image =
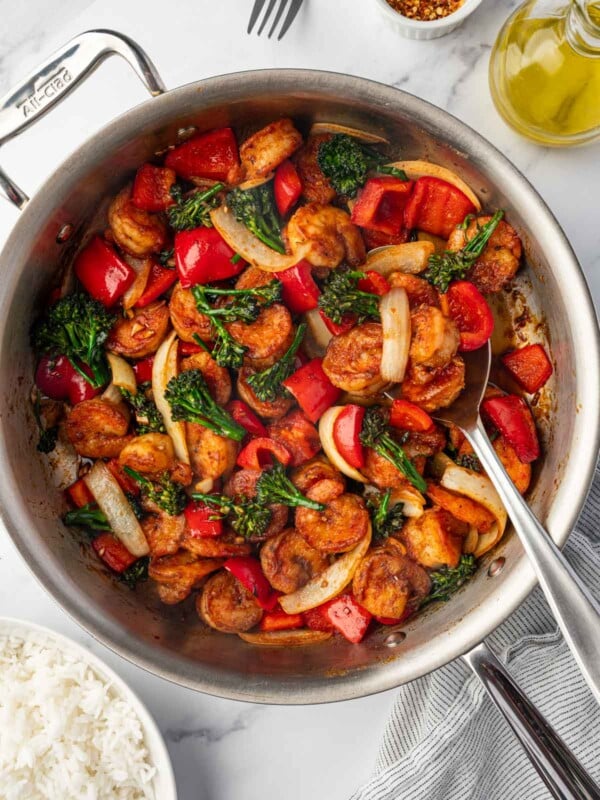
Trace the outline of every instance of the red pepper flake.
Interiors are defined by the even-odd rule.
[[[406,17],[422,21],[433,21],[449,15],[458,10],[463,4],[464,0],[387,0],[388,4],[396,11]]]

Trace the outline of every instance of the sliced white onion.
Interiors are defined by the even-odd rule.
[[[507,513],[493,485],[488,477],[451,463],[444,471],[440,481],[441,485],[445,488],[468,497],[482,505],[494,515],[496,521],[488,532],[480,534],[474,554],[478,558],[493,547],[501,538],[506,527],[507,519]]]
[[[239,184],[237,188],[241,190],[248,190],[264,184],[268,182],[273,179],[274,173],[272,172],[267,175],[253,178],[246,180]]]
[[[178,344],[177,335],[174,330],[162,343],[155,355],[152,374],[152,388],[155,403],[163,419],[166,431],[172,440],[176,456],[179,460],[189,465],[190,461],[186,438],[185,425],[184,421],[173,421],[170,406],[165,396],[166,389],[170,379],[177,376],[178,370],[177,360],[178,354]]]
[[[122,403],[123,399],[122,395],[119,389],[115,384],[111,382],[101,395],[101,399],[106,401],[115,405]]]
[[[111,370],[112,378],[112,382],[116,387],[123,388],[132,394],[137,394],[137,384],[134,371],[130,364],[121,357],[111,353],[107,353],[107,359]]]
[[[464,540],[462,549],[464,554],[473,554],[477,549],[479,537],[479,532],[474,526],[470,526],[468,534]]]
[[[211,219],[215,228],[231,248],[250,264],[268,272],[276,272],[283,271],[297,264],[302,259],[302,253],[297,253],[292,256],[278,253],[267,246],[252,234],[245,225],[237,221],[233,213],[223,205],[210,212]]]
[[[390,245],[376,248],[367,253],[366,269],[373,270],[385,276],[398,272],[413,274],[419,274],[427,268],[429,257],[436,251],[432,242],[418,241],[395,245]]]
[[[352,128],[347,126],[331,122],[315,122],[310,129],[309,135],[332,134],[346,134],[366,143],[374,143],[386,144],[390,142],[387,139],[377,134]]]
[[[292,594],[281,596],[279,602],[284,611],[289,614],[301,613],[318,606],[337,596],[351,581],[360,561],[367,551],[371,541],[371,526],[368,532],[355,548],[339,557],[334,563],[321,573],[317,575],[301,588]]]
[[[406,291],[400,287],[394,287],[381,298],[379,306],[383,335],[383,342],[380,373],[383,379],[387,381],[398,383],[403,381],[408,361],[411,335],[411,324],[409,303]]]
[[[332,632],[304,629],[295,629],[291,630],[267,631],[262,632],[238,633],[238,636],[246,642],[252,644],[264,646],[288,647],[292,646],[302,646],[319,643],[327,640],[332,637]]]
[[[149,548],[145,536],[132,508],[118,483],[104,462],[96,461],[89,473],[85,475],[84,480],[100,509],[105,515],[113,533],[122,543],[131,554],[139,558],[149,553]]]
[[[335,444],[333,433],[335,423],[339,415],[344,410],[345,406],[333,406],[325,411],[319,421],[319,436],[321,441],[321,445],[326,455],[334,467],[348,477],[358,482],[367,483],[366,478],[355,468],[350,465],[342,456],[339,452]]]
[[[142,295],[144,293],[152,267],[152,260],[149,258],[140,259],[126,254],[124,258],[127,263],[135,272],[136,276],[133,282],[124,294],[122,299],[124,310],[132,308]]]
[[[307,333],[303,342],[303,347],[307,354],[311,358],[315,358],[323,356],[333,335],[328,329],[323,320],[317,307],[306,312],[304,316],[308,326]]]
[[[470,187],[454,172],[440,165],[421,160],[403,161],[394,162],[388,165],[397,169],[403,170],[409,179],[415,180],[423,176],[429,176],[438,178],[451,184],[464,193],[474,205],[477,211],[481,210],[481,204],[478,198]]]
[[[405,517],[416,518],[422,516],[426,502],[425,497],[414,487],[408,486],[401,489],[392,489],[392,493],[390,497],[390,503],[394,505],[398,503],[403,503],[403,513]]]

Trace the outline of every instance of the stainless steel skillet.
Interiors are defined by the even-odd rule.
[[[559,545],[565,543],[586,497],[598,451],[599,339],[593,307],[578,263],[556,220],[525,178],[492,146],[459,121],[419,99],[389,87],[350,76],[302,70],[270,70],[215,77],[165,92],[152,64],[132,42],[111,32],[89,32],[71,41],[0,103],[0,146],[49,110],[105,57],[115,52],[127,58],[155,97],[114,120],[70,156],[30,200],[1,172],[0,186],[23,211],[0,257],[3,275],[0,298],[0,470],[0,508],[9,534],[39,580],[74,618],[101,641],[131,661],[177,683],[220,696],[257,702],[308,703],[342,700],[388,689],[434,670],[476,646],[516,608],[534,586],[533,573],[516,538],[508,535],[487,559],[475,579],[450,603],[432,610],[403,628],[404,638],[385,630],[357,647],[337,640],[315,648],[283,651],[254,649],[233,637],[205,632],[193,613],[161,606],[150,592],[134,595],[99,572],[92,558],[57,521],[61,501],[34,449],[35,431],[27,401],[33,362],[28,337],[30,323],[58,264],[65,264],[102,213],[102,201],[110,197],[145,158],[177,139],[178,131],[195,124],[200,130],[230,123],[242,130],[286,113],[308,128],[313,120],[327,120],[378,133],[391,141],[391,152],[406,158],[426,158],[459,171],[489,207],[503,207],[525,242],[528,266],[518,280],[518,290],[538,317],[543,314],[557,377],[544,400],[550,411],[548,424],[543,424],[545,458],[535,477],[530,502]],[[499,668],[480,650],[469,658],[491,676]]]

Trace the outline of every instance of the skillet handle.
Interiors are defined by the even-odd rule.
[[[502,664],[484,642],[461,657],[483,685],[492,700],[504,717],[519,740],[532,764],[556,800],[600,800],[600,790],[568,747],[513,680]]]
[[[85,32],[75,37],[41,64],[17,87],[13,89],[0,100],[0,146],[16,136],[35,122],[61,101],[99,66],[104,59],[112,55],[119,55],[126,59],[153,97],[165,92],[165,87],[155,67],[143,49],[127,36],[110,30],[99,29]],[[0,168],[0,191],[20,209],[28,200],[27,196]]]

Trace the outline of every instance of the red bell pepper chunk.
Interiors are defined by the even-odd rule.
[[[459,350],[465,352],[481,348],[490,338],[494,328],[494,320],[492,312],[484,297],[474,284],[468,281],[455,281],[450,284],[447,292],[442,299],[448,314],[456,324],[460,333],[460,343]]]
[[[237,459],[237,465],[243,468],[258,470],[262,470],[264,467],[273,465],[273,458],[286,467],[291,461],[291,455],[288,449],[282,444],[268,437],[257,437],[249,442],[240,452]]]
[[[200,345],[194,342],[184,342],[183,340],[179,340],[178,347],[178,352],[179,356],[188,356],[193,355],[206,349]]]
[[[260,631],[269,631],[288,630],[300,628],[304,627],[304,619],[302,614],[286,614],[283,610],[276,608],[275,610],[264,614],[259,626]]]
[[[46,355],[41,358],[36,371],[35,381],[37,386],[46,396],[56,400],[68,400],[73,405],[92,398],[101,392],[100,388],[94,388],[73,366],[66,356],[53,357]],[[89,374],[89,369],[82,365],[82,369]]]
[[[223,566],[228,571],[254,596],[261,607],[267,611],[273,611],[278,603],[278,597],[269,583],[263,572],[259,561],[255,558],[248,556],[241,556],[228,559]]]
[[[177,274],[175,270],[166,268],[157,263],[153,263],[145,289],[143,293],[136,303],[136,307],[141,308],[148,306],[168,290],[177,281]]]
[[[102,533],[92,541],[92,547],[101,559],[115,572],[122,573],[138,560],[136,556],[132,555],[123,544],[110,533]]]
[[[75,262],[74,269],[77,278],[89,294],[108,308],[112,307],[134,281],[136,273],[116,252],[104,239],[96,235],[79,254]]]
[[[77,371],[73,370],[73,375],[70,384],[68,398],[71,405],[75,405],[86,400],[91,399],[99,394],[103,390],[100,388],[95,388]],[[83,364],[82,369],[91,377],[91,371]]]
[[[339,453],[350,465],[358,469],[364,467],[365,461],[364,448],[360,439],[365,412],[365,408],[354,404],[348,404],[338,416],[333,426],[333,439]]]
[[[303,612],[303,615],[306,626],[312,630],[328,632],[332,632],[336,629],[334,626],[324,613],[325,605],[323,605]]]
[[[245,270],[246,264],[241,258],[236,261],[235,254],[215,228],[200,227],[192,230],[181,231],[176,234],[174,243],[176,270],[183,288],[188,288],[196,284],[203,284],[230,278]]]
[[[95,499],[83,479],[79,479],[65,490],[67,497],[72,504],[78,508],[81,508],[88,504],[95,502]]]
[[[534,420],[529,407],[522,398],[516,395],[505,395],[488,398],[482,402],[482,410],[514,449],[520,461],[527,464],[534,461],[540,456],[540,448]]]
[[[183,511],[189,531],[190,536],[194,538],[214,538],[222,535],[224,529],[223,522],[216,509],[200,502],[190,502]]]
[[[275,202],[281,216],[285,216],[298,201],[302,192],[302,183],[296,167],[289,159],[280,164],[275,173],[273,188]]]
[[[294,397],[311,422],[316,423],[323,413],[337,401],[341,395],[341,390],[333,385],[323,370],[322,365],[322,359],[317,358],[310,361],[295,372],[282,383]]]
[[[321,616],[336,630],[352,643],[359,643],[364,637],[372,618],[372,614],[357,603],[351,593],[344,593],[326,603],[314,610],[320,612]],[[312,628],[320,631],[325,628]],[[310,622],[307,618],[307,624],[311,627]],[[312,623],[316,623],[313,615]]]
[[[539,344],[532,344],[515,350],[502,356],[503,363],[512,376],[526,392],[533,394],[540,390],[545,384],[552,374],[553,368],[544,348]]]
[[[447,239],[455,226],[462,222],[467,215],[473,213],[476,209],[467,196],[453,185],[438,178],[427,176],[417,179],[412,193],[404,210],[404,223],[407,228],[411,229],[415,228]]]
[[[327,329],[332,335],[337,336],[344,334],[353,328],[356,322],[356,320],[354,316],[350,314],[344,316],[341,323],[335,323],[325,314],[319,309],[319,313]]]
[[[380,296],[387,294],[390,290],[390,284],[384,276],[374,270],[367,270],[365,273],[365,278],[359,279],[357,286],[359,290]]]
[[[393,401],[390,413],[390,425],[394,427],[409,431],[425,432],[432,429],[434,422],[427,412],[415,404],[402,398],[398,398]]]
[[[245,428],[250,436],[268,437],[268,430],[259,418],[246,403],[240,400],[233,400],[228,403],[226,407],[234,420]]]
[[[133,205],[140,209],[151,212],[161,212],[176,203],[171,194],[171,189],[176,181],[176,174],[174,170],[167,167],[161,167],[146,163],[139,168],[134,181],[131,198]]]
[[[404,181],[391,176],[373,177],[367,181],[359,195],[352,209],[351,220],[356,225],[391,235],[398,234],[404,226],[404,210],[409,198],[414,182],[410,180]]]
[[[149,356],[134,363],[133,368],[137,384],[140,384],[148,382],[152,380],[152,375],[154,360],[154,356]]]
[[[200,177],[231,183],[236,181],[239,176],[239,154],[234,132],[231,128],[221,128],[197,135],[171,150],[165,158],[165,165],[173,170],[182,177],[188,179]]]
[[[282,283],[282,295],[285,305],[294,313],[303,313],[317,307],[320,291],[312,276],[312,267],[307,261],[303,260],[294,266],[282,272],[273,274]]]
[[[270,423],[268,435],[288,449],[291,455],[290,466],[294,467],[299,466],[317,455],[321,448],[321,443],[318,431],[314,424],[308,420],[302,410],[295,408],[284,417]]]
[[[392,235],[369,229],[363,228],[361,232],[365,243],[367,251],[383,246],[401,244],[409,241],[410,236],[410,232],[405,226],[397,233]]]
[[[113,458],[108,461],[106,465],[125,494],[137,496],[140,494],[141,490],[139,485],[124,471],[119,462],[118,458]]]

